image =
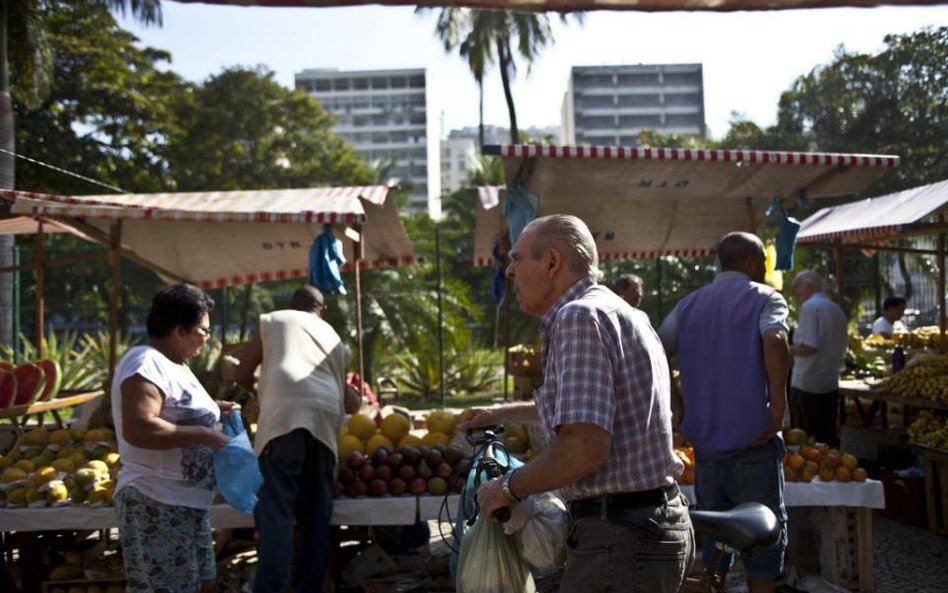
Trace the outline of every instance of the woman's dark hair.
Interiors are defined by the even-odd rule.
[[[198,287],[187,283],[182,283],[164,289],[155,295],[147,317],[147,334],[153,338],[163,338],[176,328],[181,327],[189,330],[197,326],[205,313],[209,313],[213,310],[214,302],[212,298]]]

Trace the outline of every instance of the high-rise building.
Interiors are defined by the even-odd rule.
[[[706,131],[703,89],[703,72],[701,64],[673,64],[572,67],[562,107],[562,141],[566,144],[579,144],[635,146],[640,130],[649,129],[665,134],[685,134],[706,138]]]
[[[371,165],[382,168],[390,166],[385,179],[379,179],[379,183],[397,183],[411,190],[408,209],[413,212],[426,212],[435,219],[440,218],[441,204],[440,133],[435,102],[426,69],[373,70],[369,71],[341,71],[337,69],[307,69],[295,75],[296,88],[304,90],[317,98],[337,120],[333,132],[348,141]]]
[[[451,136],[441,142],[441,188],[444,193],[451,193],[457,191],[466,184],[471,174],[479,165],[477,158],[478,152],[474,138]]]

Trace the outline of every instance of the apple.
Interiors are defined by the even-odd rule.
[[[443,456],[441,451],[434,449],[427,454],[426,460],[430,467],[434,468],[438,466],[443,460]]]
[[[404,465],[399,468],[398,477],[408,483],[417,476],[415,468],[410,465]]]
[[[427,480],[420,477],[417,477],[409,482],[408,487],[409,492],[413,494],[418,495],[424,494],[427,490]]]
[[[388,491],[390,495],[396,496],[404,494],[407,490],[407,484],[403,479],[396,477],[391,480],[388,485]]]
[[[346,493],[350,496],[356,497],[357,496],[364,496],[367,492],[367,484],[359,479],[357,479],[347,484],[346,489]]]
[[[449,463],[443,462],[435,466],[434,472],[436,476],[443,478],[447,478],[451,477],[454,473],[453,467]]]
[[[420,477],[427,480],[433,476],[433,472],[431,468],[425,460],[420,460],[416,466],[416,474]]]
[[[444,495],[447,491],[448,485],[445,479],[436,476],[428,480],[427,487],[428,492],[433,495]]]
[[[382,446],[378,448],[372,453],[371,458],[374,465],[379,466],[383,465],[386,462],[387,458],[391,452],[387,447]]]
[[[375,468],[375,477],[383,480],[388,483],[394,476],[394,471],[389,465],[383,465]]]
[[[385,481],[378,478],[375,478],[368,482],[368,493],[373,496],[382,496],[388,493],[388,485]]]
[[[398,469],[403,463],[403,457],[402,453],[398,452],[394,452],[389,454],[386,460],[386,464],[394,470],[398,470]]]
[[[345,464],[352,469],[358,469],[365,463],[365,458],[364,454],[358,451],[353,451],[346,457]]]
[[[420,457],[419,449],[409,446],[405,446],[407,447],[403,447],[399,450],[403,457],[403,464],[415,465],[419,461]]]
[[[376,471],[373,465],[366,463],[360,468],[359,472],[359,476],[361,480],[367,483],[371,480],[376,477]]]
[[[354,480],[357,476],[357,472],[347,466],[340,466],[338,469],[338,481],[343,484],[347,484]]]

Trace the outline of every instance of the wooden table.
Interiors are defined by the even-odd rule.
[[[839,383],[840,400],[840,412],[839,417],[841,421],[845,419],[845,401],[847,397],[853,401],[864,427],[871,428],[877,413],[881,413],[881,424],[883,429],[888,429],[887,404],[903,405],[903,416],[907,415],[907,410],[911,408],[920,409],[931,409],[948,411],[948,402],[937,401],[920,398],[905,398],[882,392],[860,380],[846,380]],[[867,408],[864,404],[864,400],[872,401]],[[907,426],[907,418],[903,418]]]
[[[92,401],[104,395],[104,389],[91,392],[76,394],[36,403],[9,407],[0,411],[0,419],[10,419],[17,435],[21,435],[30,416],[40,415],[40,426],[44,425],[42,415],[49,412],[54,416],[57,428],[65,428],[66,426],[59,414],[59,410],[72,407]]]

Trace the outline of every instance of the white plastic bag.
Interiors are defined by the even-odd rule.
[[[474,524],[464,535],[460,550],[456,583],[456,593],[535,593],[535,585],[527,564],[521,555],[520,545],[515,537],[506,535],[500,523],[487,521],[483,515],[479,515]]]
[[[569,516],[564,503],[559,497],[551,493],[545,493],[530,496],[513,508],[510,520],[504,524],[504,530],[508,535],[515,533],[519,541],[522,557],[531,566],[542,571],[554,571],[564,567],[566,556],[566,542],[569,526]]]

